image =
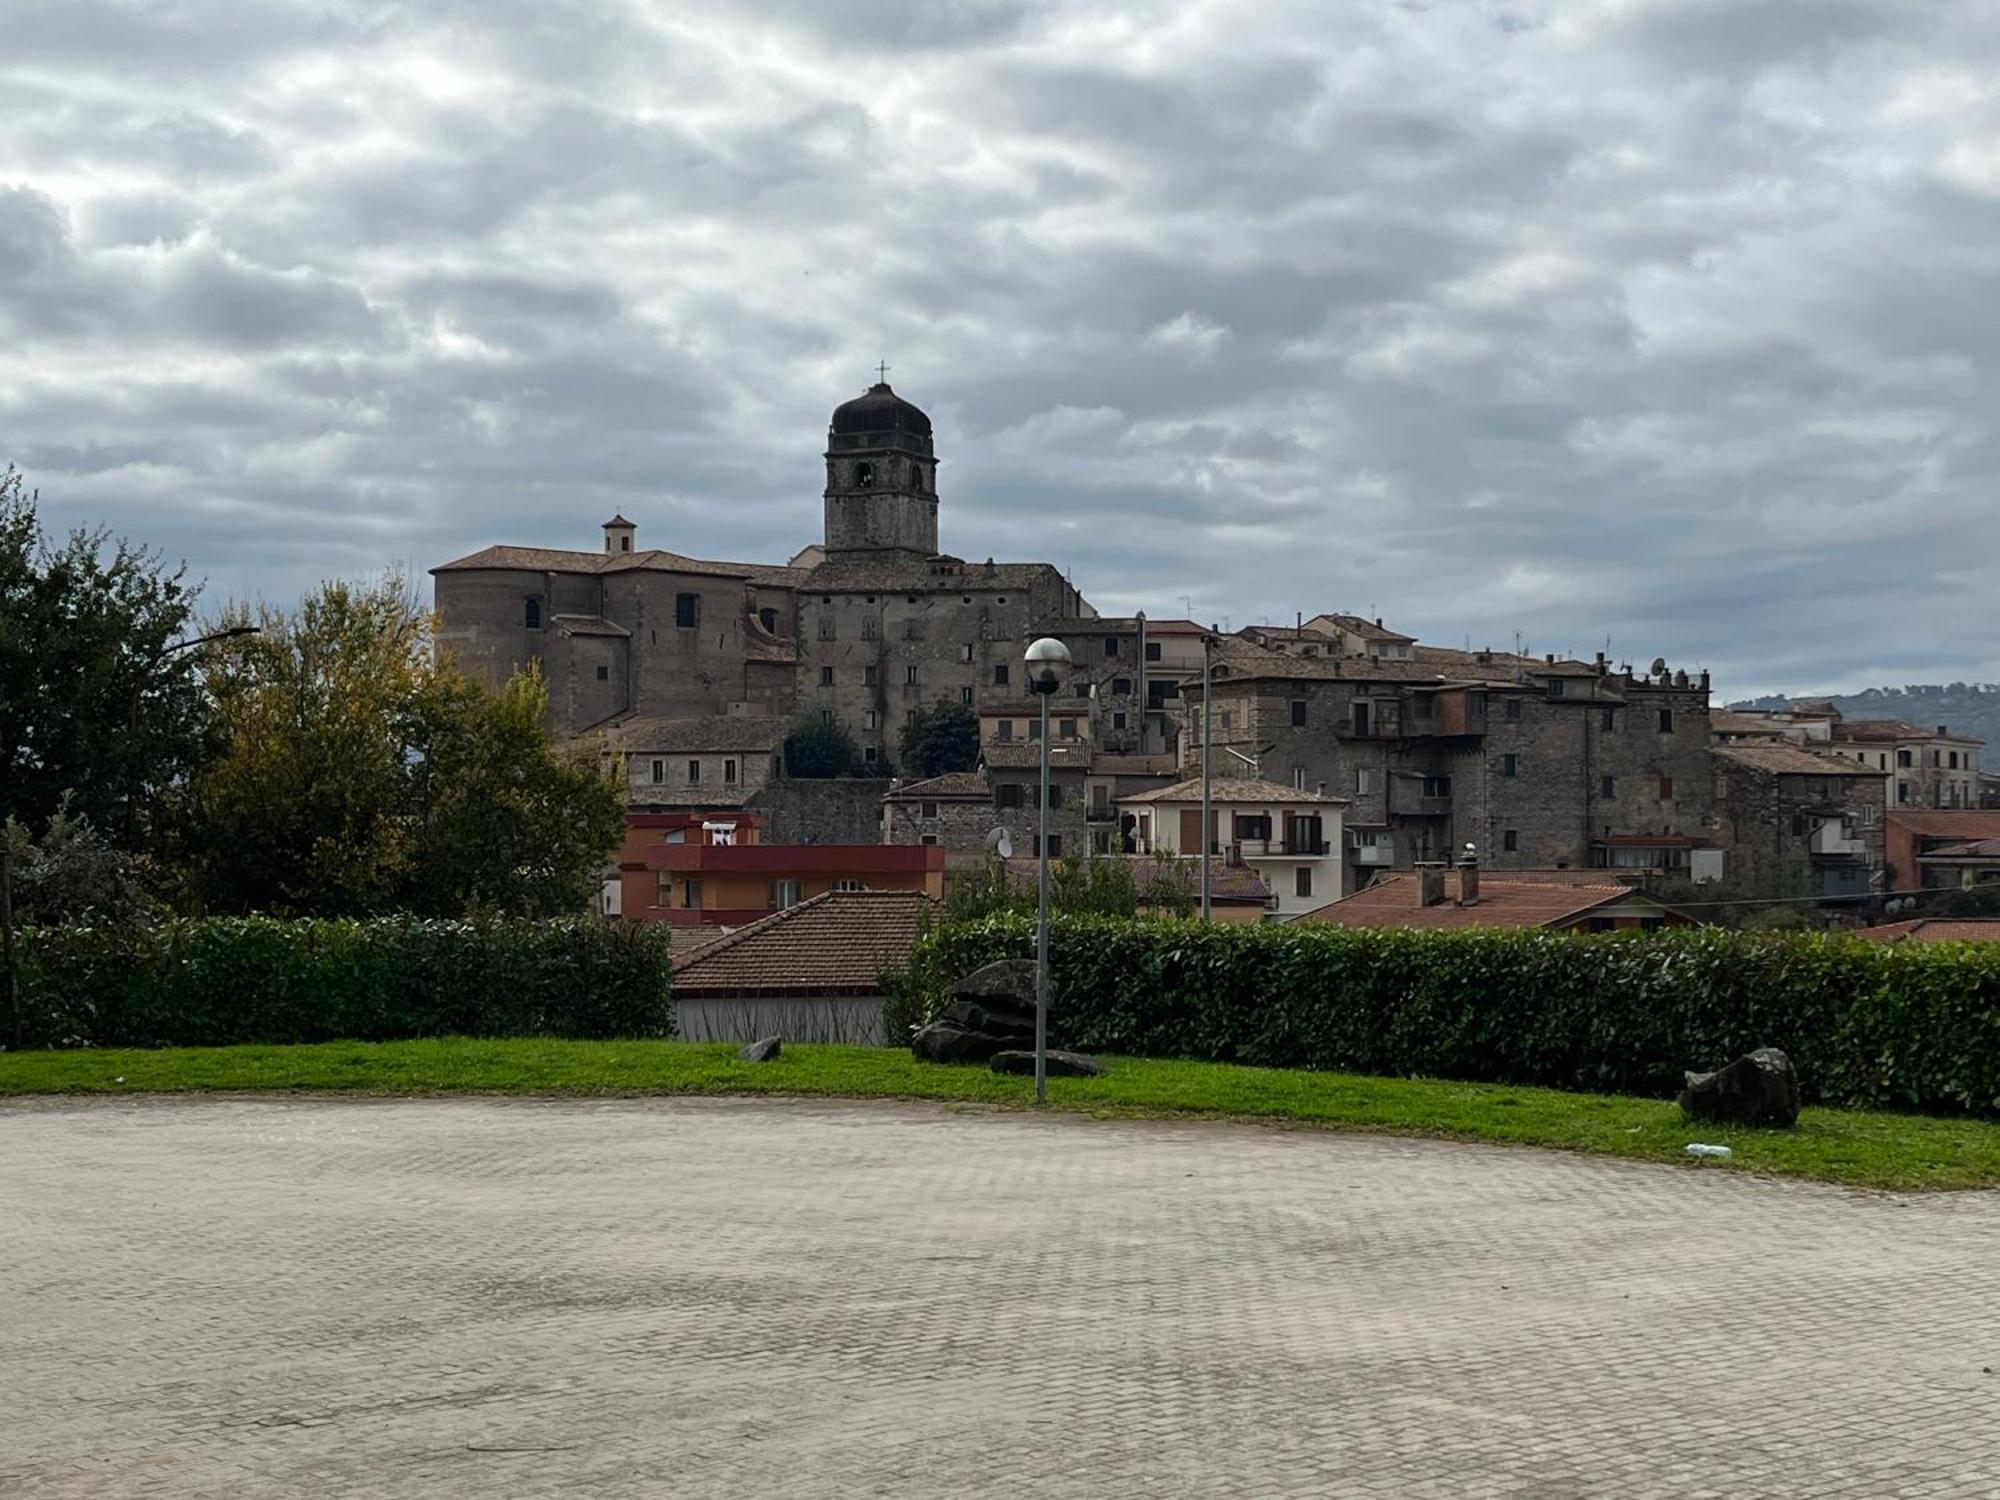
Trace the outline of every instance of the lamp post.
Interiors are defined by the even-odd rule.
[[[1212,681],[1211,676],[1212,654],[1216,639],[1212,632],[1203,632],[1203,715],[1201,771],[1202,795],[1200,840],[1201,846],[1201,884],[1200,917],[1203,924],[1211,921],[1211,852],[1212,836],[1211,775]]]
[[[1071,662],[1071,654],[1062,641],[1047,636],[1030,644],[1024,658],[1029,685],[1040,700],[1040,761],[1037,851],[1038,889],[1036,956],[1035,1096],[1038,1104],[1046,1103],[1046,1020],[1049,996],[1048,919],[1049,897],[1048,852],[1048,824],[1050,773],[1049,703]]]

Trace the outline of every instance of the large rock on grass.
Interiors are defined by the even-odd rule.
[[[1688,1072],[1677,1103],[1689,1117],[1717,1123],[1788,1128],[1795,1126],[1799,1110],[1799,1091],[1796,1071],[1787,1054],[1775,1048],[1760,1048],[1711,1073]]]
[[[1035,965],[1027,960],[1003,960],[988,964],[959,979],[952,987],[951,996],[940,1017],[969,1030],[1002,1037],[1032,1040],[1035,1024]]]
[[[911,1051],[918,1060],[936,1063],[968,1063],[985,1061],[995,1053],[1015,1044],[1013,1039],[975,1030],[948,1019],[941,1019],[921,1027],[911,1038]]]
[[[756,1040],[741,1048],[738,1055],[741,1060],[760,1063],[778,1060],[782,1054],[782,1039],[776,1035]]]
[[[1052,1077],[1078,1077],[1101,1076],[1106,1070],[1103,1065],[1084,1055],[1067,1051],[1051,1050],[1046,1053],[1046,1075]],[[1004,1050],[993,1054],[989,1061],[989,1068],[996,1073],[1016,1074],[1032,1076],[1035,1070],[1035,1053],[1031,1050]]]

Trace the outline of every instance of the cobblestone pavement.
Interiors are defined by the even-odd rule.
[[[1550,1154],[1240,1126],[1138,1123],[799,1101],[135,1101],[0,1106],[0,1495],[11,1497],[798,1496],[2000,1496],[2000,1357],[2000,1196],[1903,1198]]]

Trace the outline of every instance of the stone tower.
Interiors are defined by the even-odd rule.
[[[882,382],[837,408],[832,415],[826,456],[825,549],[830,557],[856,553],[927,559],[938,554],[936,468],[929,417]]]

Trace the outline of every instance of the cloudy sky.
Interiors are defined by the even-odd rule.
[[[1047,0],[428,0],[7,0],[0,86],[0,458],[27,470],[55,524],[99,518],[188,562],[210,594],[289,600],[322,576],[426,567],[496,540],[596,548],[600,521],[622,509],[648,542],[699,555],[778,561],[817,535],[826,413],[869,383],[875,362],[938,423],[945,546],[962,556],[1057,560],[1098,607],[1248,622],[1326,609],[1365,611],[1437,643],[1512,646],[1709,666],[1726,693],[2000,677],[2000,7],[1987,0],[1302,0]]]

